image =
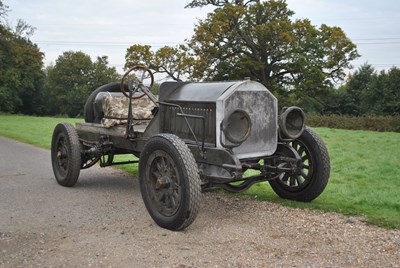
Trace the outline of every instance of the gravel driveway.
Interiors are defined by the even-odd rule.
[[[400,267],[400,230],[388,230],[366,225],[357,219],[336,214],[289,208],[247,197],[217,193],[206,193],[202,195],[201,209],[195,222],[185,231],[175,233],[158,227],[149,216],[142,202],[137,179],[123,172],[108,168],[83,170],[76,186],[72,188],[61,187],[55,181],[51,168],[49,151],[0,137],[0,267],[165,267],[359,267]]]

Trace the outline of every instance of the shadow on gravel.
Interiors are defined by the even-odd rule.
[[[80,176],[77,182],[71,189],[79,190],[83,189],[92,190],[100,190],[102,191],[107,190],[107,192],[119,192],[132,191],[139,190],[139,184],[137,178],[128,174],[118,172],[114,173],[116,171],[111,169],[103,171],[99,169],[94,172],[81,172]]]
[[[82,188],[94,190],[102,190],[106,189],[109,191],[113,191],[117,192],[124,191],[132,191],[136,189],[139,190],[139,184],[132,179],[131,179],[105,178],[94,178],[92,179],[83,179],[77,182],[77,183],[73,188],[78,190]]]

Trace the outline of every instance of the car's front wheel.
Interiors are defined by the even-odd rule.
[[[292,169],[292,172],[284,172],[276,179],[269,182],[273,190],[282,198],[306,202],[311,201],[318,197],[323,191],[327,185],[330,173],[330,161],[328,151],[322,139],[314,131],[307,127],[306,127],[303,133],[298,139],[294,140],[287,145],[293,148],[290,148],[283,146],[279,146],[276,154],[284,157],[300,159],[296,164],[296,168],[293,168],[293,163],[282,161],[277,163],[278,167]]]
[[[175,231],[184,229],[192,223],[196,217],[199,209],[201,189],[199,173],[194,157],[186,144],[177,136],[170,134],[160,134],[150,138],[144,147],[140,156],[139,165],[139,176],[141,193],[145,205],[149,213],[155,222],[161,227]]]

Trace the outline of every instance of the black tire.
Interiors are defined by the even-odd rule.
[[[112,82],[99,87],[92,92],[89,96],[85,104],[84,109],[84,116],[85,122],[90,123],[100,123],[101,120],[103,116],[101,115],[96,115],[94,109],[94,102],[96,97],[98,93],[105,92],[120,92],[120,83],[118,82]]]
[[[330,174],[330,160],[327,148],[322,140],[314,131],[307,127],[306,127],[303,133],[300,137],[289,144],[298,154],[302,160],[301,166],[296,173],[283,173],[275,180],[270,181],[270,184],[273,190],[282,198],[292,200],[307,202],[311,201],[318,197],[323,191],[327,185]],[[290,150],[281,150],[280,154],[291,157]],[[281,165],[284,166],[289,164],[282,162]]]
[[[189,226],[195,219],[199,210],[201,190],[201,182],[196,162],[191,152],[186,144],[177,136],[170,134],[160,134],[150,138],[144,147],[140,156],[139,163],[139,171],[140,189],[144,203],[150,215],[159,226],[171,230],[176,231],[181,230]]]
[[[60,123],[55,127],[52,138],[51,151],[51,157],[53,170],[55,177],[57,181],[60,185],[70,187],[74,186],[78,179],[80,172],[81,160],[81,156],[80,149],[81,147],[76,130],[71,124],[67,123]]]

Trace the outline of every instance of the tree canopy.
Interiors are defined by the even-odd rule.
[[[135,44],[128,48],[125,57],[126,62],[125,69],[138,65],[145,65],[147,66],[157,73],[163,73],[175,80],[181,80],[182,77],[189,77],[193,71],[194,59],[190,54],[189,49],[186,45],[180,45],[176,47],[166,46],[162,47],[154,52],[149,45],[141,45]]]
[[[193,75],[196,78],[216,80],[227,79],[241,79],[246,76],[258,81],[265,85],[269,90],[282,97],[296,99],[305,99],[310,98],[320,103],[328,93],[334,81],[343,79],[347,68],[351,67],[350,61],[359,56],[356,47],[339,27],[331,27],[324,24],[319,27],[313,26],[308,19],[298,19],[293,21],[291,18],[294,14],[283,0],[259,1],[222,1],[199,0],[191,2],[188,6],[193,7],[211,4],[218,7],[196,26],[194,35],[190,41],[190,46],[197,58],[195,69]]]
[[[93,90],[102,85],[114,81],[118,81],[120,77],[114,67],[108,67],[108,57],[98,57],[96,61],[92,62],[90,56],[82,52],[68,51],[57,58],[55,65],[47,67],[46,93],[48,102],[47,109],[49,114],[64,114],[73,117],[83,115],[83,109],[87,98]]]
[[[366,63],[359,68],[355,73],[349,76],[346,82],[338,91],[333,94],[328,102],[328,107],[327,112],[341,114],[356,116],[367,115],[391,115],[400,114],[400,92],[399,88],[400,82],[400,69],[395,67],[394,67],[387,71],[382,71],[378,73],[372,66]]]
[[[7,14],[8,10],[8,6],[6,5],[0,0],[0,19],[5,17]]]
[[[271,0],[267,1],[251,0],[193,0],[186,6],[190,8],[201,7],[207,5],[212,5],[216,7],[206,18],[198,23],[194,30],[194,35],[187,43],[176,48],[164,47],[153,53],[150,46],[140,45],[133,45],[127,50],[126,59],[127,65],[142,63],[147,65],[158,72],[164,72],[174,79],[211,80],[243,79],[247,77],[260,82],[281,99],[281,103],[302,105],[311,111],[321,111],[325,109],[325,102],[332,92],[334,82],[345,78],[345,70],[351,67],[350,62],[359,56],[356,47],[346,35],[341,28],[323,24],[317,28],[307,19],[292,19],[294,12],[290,10],[284,0]]]
[[[30,114],[36,113],[39,108],[39,97],[43,88],[43,84],[44,74],[42,70],[44,54],[40,51],[38,47],[29,40],[29,36],[33,33],[33,28],[20,19],[15,29],[11,29],[0,22],[0,111],[13,113],[17,111]],[[5,17],[6,8],[0,1],[0,11],[2,16]]]
[[[49,114],[61,114],[72,116],[83,115],[82,111],[87,97],[93,89],[107,83],[119,80],[120,76],[115,69],[108,67],[108,60],[106,56],[99,57],[93,63],[90,56],[81,52],[66,51],[57,59],[55,65],[51,65],[44,69],[43,61],[44,55],[30,39],[36,29],[19,18],[14,28],[5,20],[10,9],[0,0],[0,112],[44,115]]]

